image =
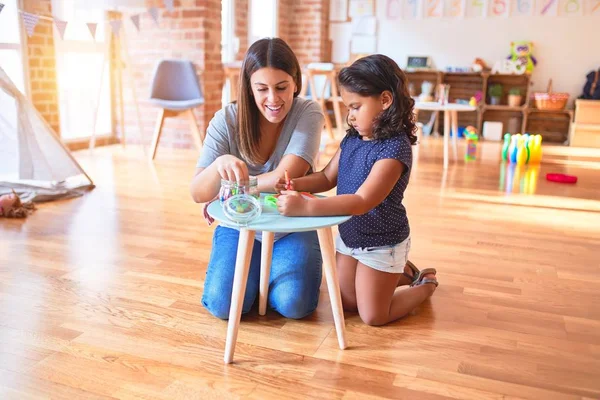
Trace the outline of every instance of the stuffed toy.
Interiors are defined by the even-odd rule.
[[[532,54],[534,45],[533,46],[533,42],[525,41],[520,41],[516,42],[511,42],[511,54],[507,59],[512,61],[516,61],[520,67],[524,67],[527,74],[528,73],[532,73],[535,65],[537,65],[537,61]]]
[[[18,195],[13,190],[11,194],[0,195],[0,217],[13,218],[24,218],[28,216],[36,207],[31,203],[23,203]]]

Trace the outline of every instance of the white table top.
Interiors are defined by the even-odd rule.
[[[207,210],[210,216],[225,226],[238,229],[243,228],[256,231],[281,232],[299,232],[316,230],[322,228],[338,225],[349,220],[351,216],[308,217],[287,217],[280,214],[277,209],[265,205],[264,198],[265,194],[261,194],[262,213],[260,217],[246,226],[241,226],[226,217],[218,200],[213,202],[209,205]]]
[[[415,102],[414,108],[419,110],[442,111],[459,111],[457,112],[466,111],[476,111],[478,107],[464,104],[450,103],[445,105],[441,105],[436,102]]]

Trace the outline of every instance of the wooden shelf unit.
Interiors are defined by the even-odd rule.
[[[570,123],[574,114],[569,110],[552,111],[542,110],[530,106],[530,93],[531,79],[530,75],[494,74],[487,72],[476,73],[472,72],[467,73],[445,72],[434,70],[421,70],[417,71],[405,71],[409,81],[415,89],[415,95],[420,95],[421,85],[426,80],[435,85],[442,83],[450,85],[449,101],[468,100],[478,91],[482,92],[484,101],[480,104],[477,111],[472,113],[459,113],[459,126],[474,125],[481,133],[484,121],[497,121],[502,122],[504,132],[514,133],[528,132],[541,134],[546,141],[555,142],[565,142],[568,136]],[[487,89],[494,84],[500,84],[504,87],[500,105],[491,105]],[[508,95],[511,88],[519,88],[521,92],[521,105],[517,107],[508,106]],[[431,112],[419,112],[419,121],[424,123],[428,122],[431,116]],[[439,132],[438,128],[443,121],[443,113],[439,113],[436,123],[435,130]]]

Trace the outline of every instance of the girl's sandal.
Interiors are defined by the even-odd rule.
[[[411,284],[410,287],[419,286],[425,284],[433,284],[437,287],[439,284],[436,278],[425,278],[425,275],[432,274],[436,275],[436,271],[437,272],[435,268],[427,268],[423,270],[419,272],[419,274]]]
[[[408,278],[411,283],[411,285],[416,281],[420,273],[419,269],[414,265],[411,261],[407,260],[406,265],[407,266],[411,269],[412,273],[412,275],[407,274],[406,272],[402,272],[402,276],[403,275]]]

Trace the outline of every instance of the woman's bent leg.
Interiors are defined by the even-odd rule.
[[[312,313],[317,307],[322,276],[322,259],[318,239],[315,231],[309,232],[299,232],[290,234],[274,242],[273,255],[269,285],[269,295],[268,302],[271,308],[287,318],[297,319],[302,318]]]

